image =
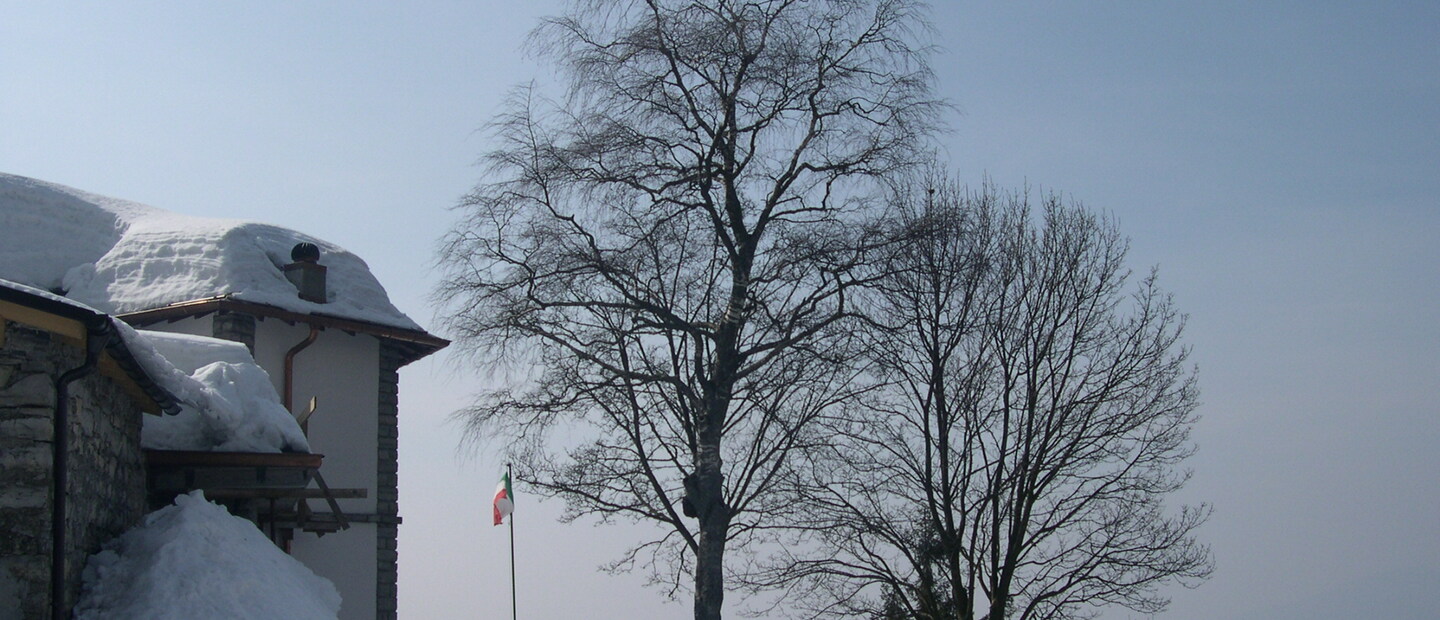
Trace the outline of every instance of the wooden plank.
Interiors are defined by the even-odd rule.
[[[63,317],[10,302],[0,300],[0,317],[60,335],[72,341],[84,344],[87,333],[85,326],[79,321]]]
[[[277,512],[272,522],[275,527],[283,529],[301,529],[306,532],[323,534],[328,533],[334,533],[346,529],[332,517],[317,519],[317,515],[302,516],[293,512]]]
[[[156,403],[124,369],[106,352],[99,361],[98,365],[101,374],[112,380],[128,395],[136,402],[144,413],[158,415],[162,413],[160,405]]]

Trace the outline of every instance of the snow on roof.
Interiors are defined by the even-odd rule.
[[[101,315],[105,313],[80,302],[52,293],[46,290],[27,285],[0,277],[0,287],[7,288],[63,305],[97,315]]]
[[[421,327],[391,304],[386,293],[363,260],[335,245],[298,232],[266,224],[180,215],[137,203],[97,195],[52,183],[0,172],[0,277],[43,289],[63,291],[66,297],[114,315],[158,308],[177,303],[223,296],[307,314],[313,313],[420,331]],[[299,242],[310,242],[322,249],[321,263],[327,267],[328,304],[302,300],[280,269],[290,261],[290,250]]]
[[[142,430],[142,444],[146,449],[270,453],[311,451],[307,440],[295,419],[282,405],[268,374],[253,359],[244,345],[214,338],[162,332],[136,330],[117,321],[117,326],[131,351],[147,372],[181,402],[181,412],[173,416],[146,416]]]
[[[167,619],[220,618],[243,620],[269,620],[274,618],[332,620],[337,617],[342,600],[334,585],[279,549],[249,521],[232,515],[197,491],[176,497],[174,504],[148,514],[141,524],[106,545],[103,550],[91,557],[83,573],[83,588],[73,616],[78,620],[125,618]]]
[[[143,375],[179,403],[179,413],[172,416],[145,416],[142,432],[142,446],[149,449],[272,453],[285,452],[309,452],[309,445],[297,422],[282,404],[266,371],[258,365],[244,345],[210,337],[136,330],[122,321],[107,317],[120,338],[120,343]],[[101,316],[95,309],[36,288],[0,279],[0,286]]]

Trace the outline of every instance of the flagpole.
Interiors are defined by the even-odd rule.
[[[516,610],[516,512],[511,508],[510,515],[510,620],[517,620],[518,614]],[[505,463],[505,479],[510,480],[511,489],[514,489],[514,478],[510,478],[510,463]],[[514,502],[514,498],[510,498],[510,502]]]

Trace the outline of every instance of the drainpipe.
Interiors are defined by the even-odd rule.
[[[315,325],[310,325],[310,331],[307,337],[287,351],[284,359],[283,376],[284,389],[283,404],[286,410],[294,414],[292,406],[293,402],[294,376],[294,360],[295,356],[315,342],[318,337],[319,328]]]
[[[57,380],[53,431],[51,599],[52,619],[62,620],[66,619],[66,523],[68,475],[69,423],[69,385],[95,370],[101,354],[115,335],[109,317],[97,316],[87,326],[86,357],[83,365],[65,372]]]
[[[300,299],[322,304],[327,303],[326,280],[327,267],[319,264],[320,250],[314,243],[302,242],[294,246],[291,253],[292,263],[283,267],[286,278],[296,285]],[[294,359],[296,355],[315,342],[318,336],[319,327],[312,323],[307,337],[289,350],[284,358],[283,377],[284,390],[283,405],[293,416]],[[301,423],[302,431],[307,428]]]

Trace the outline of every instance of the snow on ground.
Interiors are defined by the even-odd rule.
[[[255,525],[204,499],[199,491],[177,497],[174,504],[147,515],[141,524],[106,545],[104,550],[91,557],[83,573],[83,590],[75,611],[75,620],[188,620],[200,618],[217,620],[336,619],[342,599],[332,584],[277,548]]]
[[[386,293],[362,259],[333,244],[284,228],[250,222],[187,216],[25,177],[0,173],[0,277],[47,290],[63,290],[66,296],[112,315],[156,308],[180,302],[224,296],[298,312],[328,315],[416,330],[421,328],[391,304]],[[280,269],[291,261],[290,250],[299,242],[315,243],[322,251],[321,263],[327,267],[328,304],[303,301]]]
[[[142,445],[149,449],[249,452],[309,452],[309,445],[297,422],[281,403],[268,374],[253,359],[244,345],[208,337],[150,331],[134,330],[116,321],[132,353],[155,379],[182,402],[181,412],[174,416],[146,416],[142,432]]]

